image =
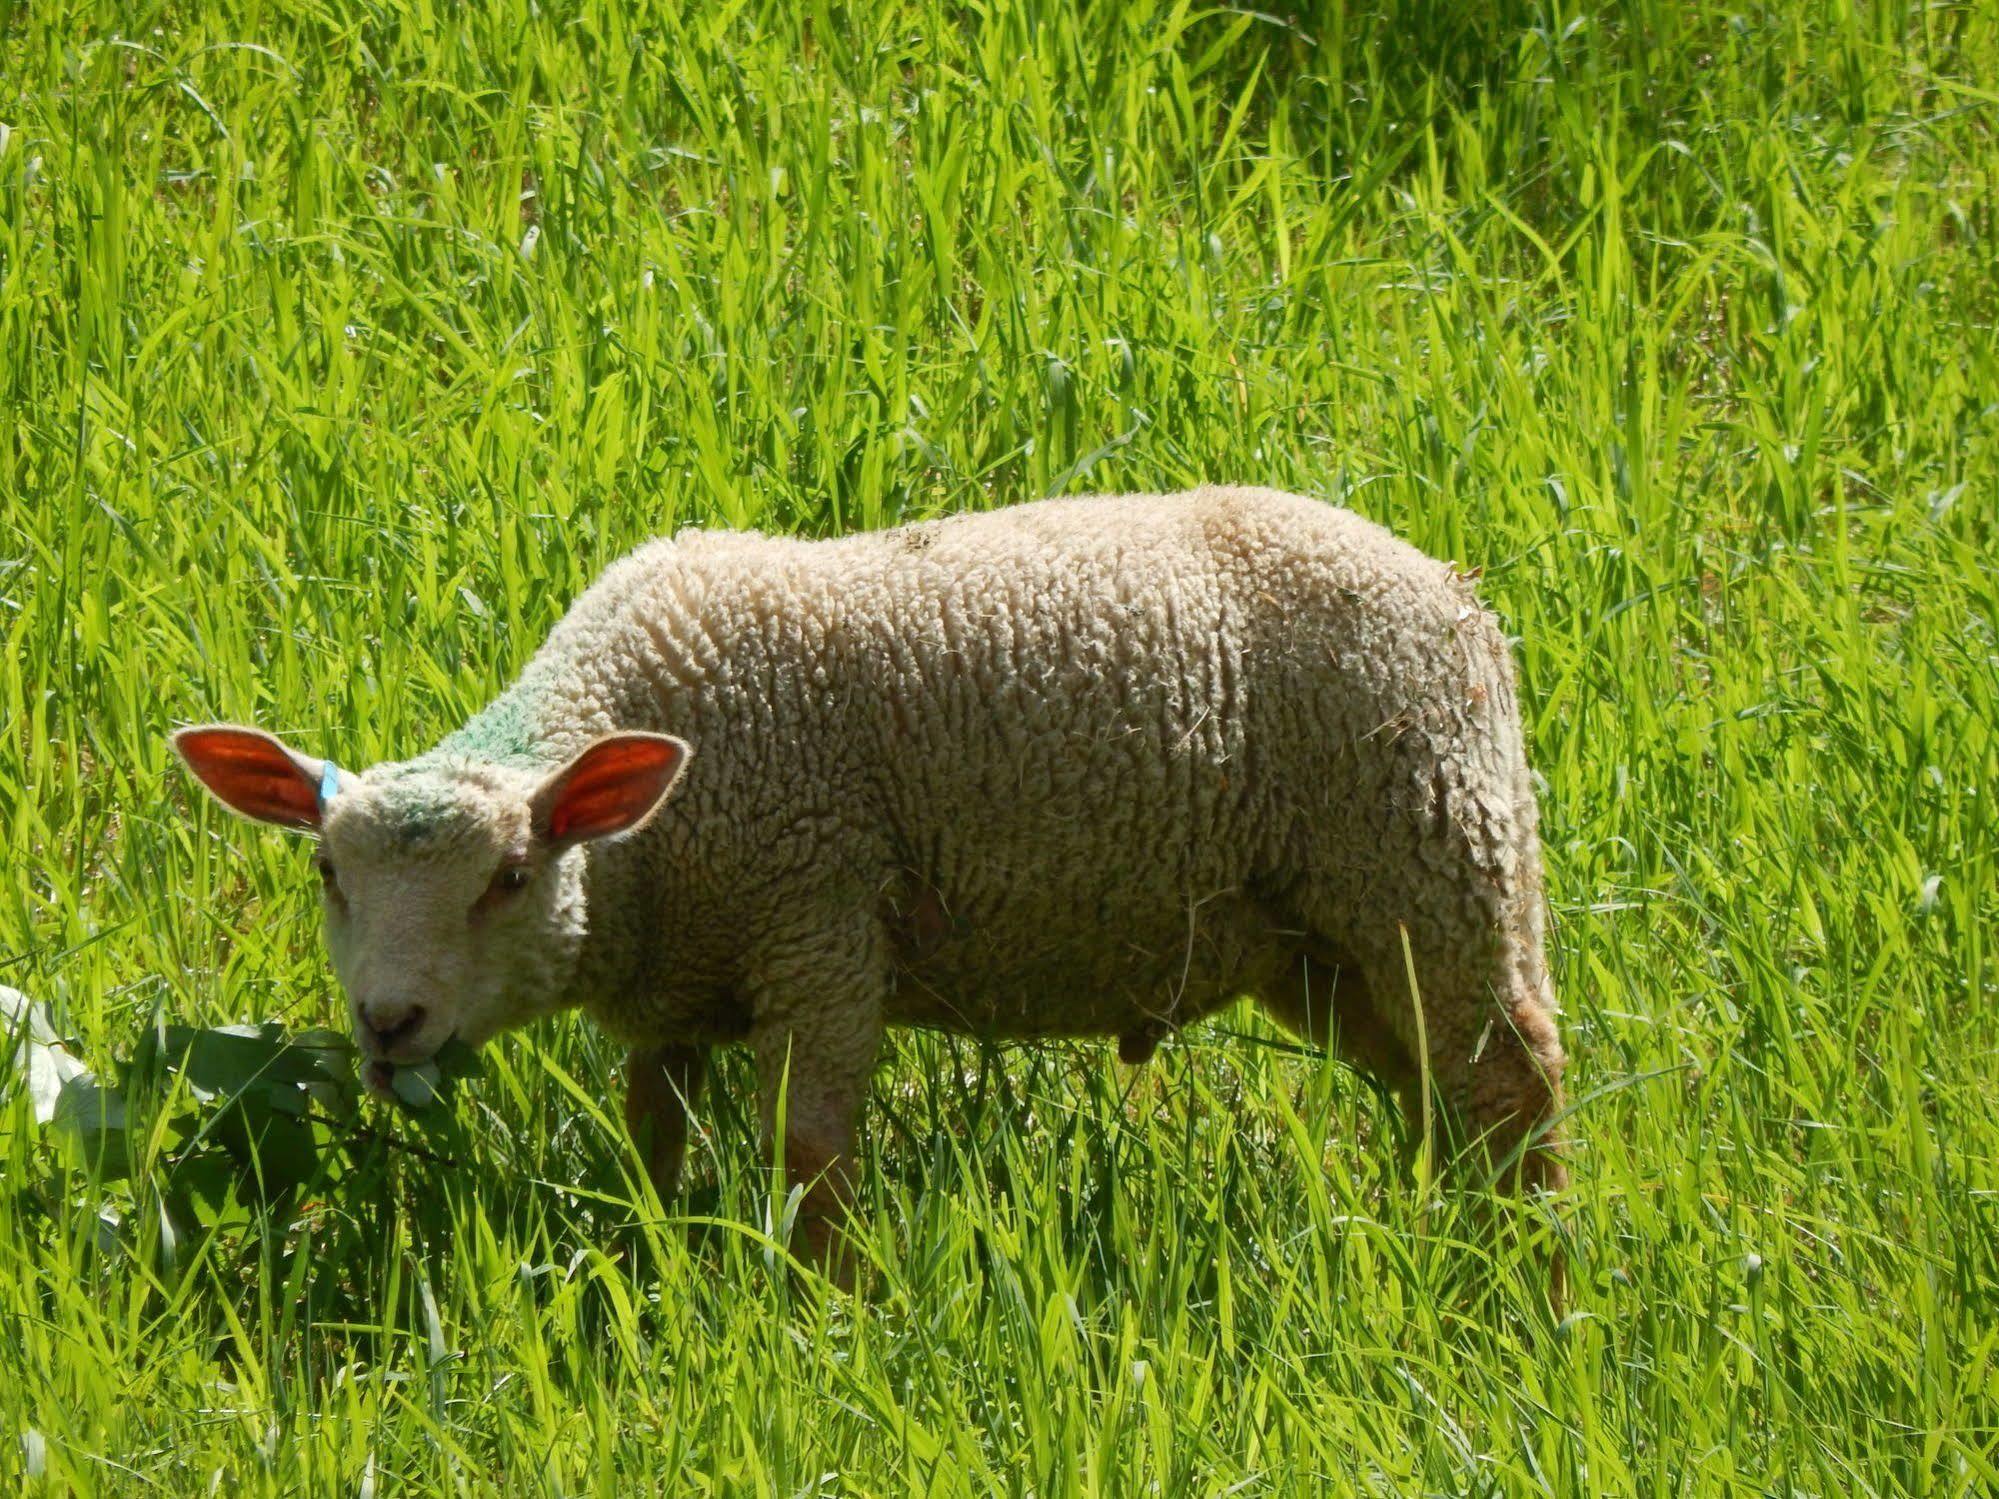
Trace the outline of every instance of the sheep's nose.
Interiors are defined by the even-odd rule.
[[[420,1003],[373,1005],[364,1011],[362,1018],[378,1048],[385,1053],[394,1050],[398,1044],[412,1038],[420,1031],[427,1016],[426,1008]]]

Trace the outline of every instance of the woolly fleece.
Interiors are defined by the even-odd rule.
[[[331,804],[324,833],[335,862],[403,882],[390,906],[462,909],[494,861],[530,848],[533,791],[600,735],[634,728],[675,736],[693,751],[676,793],[637,833],[539,857],[539,888],[462,952],[411,957],[413,947],[451,945],[440,920],[335,942],[343,980],[375,961],[442,994],[481,991],[491,1002],[456,1022],[470,1040],[571,1002],[633,1046],[633,1122],[656,1119],[655,1173],[670,1186],[701,1047],[744,1039],[755,1047],[766,1111],[789,1062],[787,1158],[823,1212],[840,1196],[883,1026],[914,1023],[1000,1038],[1114,1034],[1127,1060],[1142,1060],[1161,1037],[1246,993],[1407,1094],[1416,1079],[1418,1021],[1402,939],[1406,930],[1438,1097],[1492,1151],[1523,1147],[1526,1179],[1555,1187],[1563,1176],[1551,1135],[1563,1062],[1546,965],[1536,816],[1506,641],[1465,580],[1352,512],[1271,490],[1208,488],[1182,494],[1053,500],[826,541],[693,531],[640,548],[583,595],[505,696],[419,761],[371,769]],[[425,893],[445,865],[460,871],[445,897]]]

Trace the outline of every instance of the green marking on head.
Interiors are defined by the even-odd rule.
[[[436,773],[441,767],[438,761],[428,756],[401,767],[398,772],[379,784],[375,799],[379,820],[401,849],[408,851],[447,841],[481,819],[481,811],[458,796],[448,781],[440,781]]]
[[[499,696],[464,725],[441,742],[434,753],[504,765],[526,766],[537,763],[538,721],[524,683]]]

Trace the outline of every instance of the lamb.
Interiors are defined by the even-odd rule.
[[[577,602],[511,688],[425,755],[350,775],[251,728],[188,727],[173,742],[196,777],[237,813],[317,834],[329,949],[376,1085],[455,1038],[471,1043],[574,1004],[629,1046],[627,1115],[661,1195],[674,1190],[709,1047],[748,1042],[767,1141],[783,1106],[785,1171],[805,1187],[800,1222],[809,1252],[826,1258],[851,1189],[860,1112],[886,1025],[930,1026],[995,1039],[1114,1036],[1125,1061],[1242,995],[1413,1102],[1422,1074],[1472,1147],[1517,1187],[1560,1188],[1561,1052],[1546,961],[1537,823],[1507,643],[1462,577],[1349,511],[1268,489],[1204,488],[1181,494],[1057,499],[824,541],[694,531],[646,545],[615,565]]]

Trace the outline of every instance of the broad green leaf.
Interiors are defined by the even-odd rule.
[[[441,1075],[447,1079],[459,1081],[480,1078],[484,1073],[484,1062],[478,1050],[454,1036],[440,1047],[433,1060]]]
[[[238,1164],[266,1194],[275,1194],[297,1187],[313,1177],[318,1165],[318,1143],[310,1123],[274,1107],[269,1091],[248,1090],[240,1094],[216,1116],[215,1136]]]
[[[33,1002],[18,990],[0,985],[0,1054],[12,1060],[8,1072],[26,1088],[36,1122],[44,1125],[52,1119],[64,1086],[72,1080],[90,1077],[87,1067],[60,1043],[43,1007]]]
[[[404,1106],[413,1110],[427,1109],[437,1102],[444,1090],[444,1081],[438,1064],[432,1062],[410,1066],[398,1067],[391,1081],[391,1089],[396,1099]]]
[[[311,1044],[301,1045],[288,1038],[280,1024],[268,1021],[253,1025],[233,1025],[206,1029],[168,1024],[161,1032],[162,1053],[168,1065],[183,1074],[196,1093],[209,1097],[232,1094],[256,1084],[346,1083],[352,1079],[351,1049],[315,1037]]]
[[[78,1152],[86,1166],[105,1181],[129,1175],[132,1165],[127,1127],[127,1102],[123,1088],[105,1087],[90,1076],[73,1077],[63,1085],[52,1114],[51,1127]]]

